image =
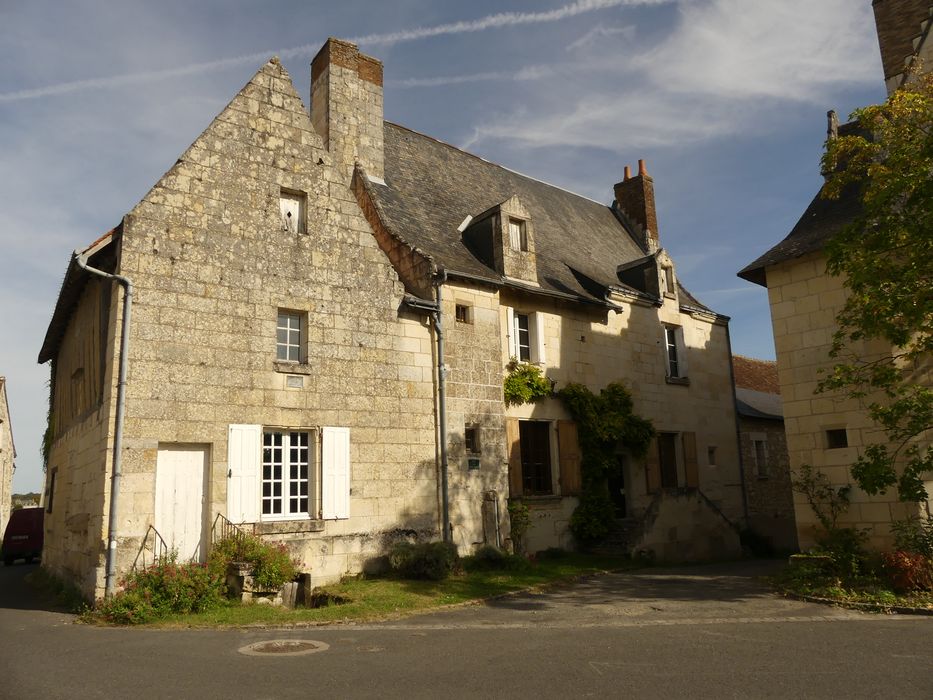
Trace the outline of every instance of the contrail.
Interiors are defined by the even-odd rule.
[[[493,14],[477,19],[387,33],[365,35],[349,39],[354,43],[362,45],[377,45],[386,46],[433,37],[468,33],[521,25],[555,22],[594,11],[621,6],[651,5],[668,4],[677,0],[578,0],[570,4],[551,10],[539,12],[509,12]],[[314,54],[320,47],[320,41],[277,51],[272,50],[212,61],[195,63],[174,68],[79,80],[40,87],[0,93],[0,102],[12,102],[61,95],[91,89],[103,89],[154,81],[180,76],[210,72],[244,64],[253,64],[275,54],[285,58]]]
[[[405,88],[434,87],[486,81],[521,81],[536,80],[553,76],[557,73],[552,67],[544,65],[542,66],[529,66],[516,71],[496,71],[471,74],[422,78],[411,78],[389,82],[394,87]]]

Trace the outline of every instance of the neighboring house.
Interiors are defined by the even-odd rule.
[[[13,439],[12,426],[7,394],[6,378],[0,375],[0,538],[5,530],[9,519],[12,506],[12,483],[16,453]]]
[[[849,188],[837,200],[826,200],[819,192],[787,237],[738,273],[741,278],[768,288],[791,471],[807,463],[823,472],[835,487],[852,483],[850,468],[866,446],[885,439],[865,409],[866,402],[847,398],[840,392],[814,393],[824,371],[832,366],[829,353],[839,311],[843,308],[847,293],[841,278],[827,274],[823,247],[830,238],[857,217],[861,209],[856,188]],[[899,86],[898,76],[915,58],[915,47],[929,49],[927,34],[932,3],[913,0],[876,0],[874,6],[882,57],[889,93]],[[893,488],[886,495],[871,497],[853,486],[849,511],[840,519],[841,524],[868,529],[871,547],[884,548],[891,544],[890,523],[915,513],[914,505],[899,502]],[[816,517],[801,494],[794,494],[799,543],[803,547],[813,546],[819,527]],[[865,360],[891,355],[891,347],[879,341],[852,343],[850,349]],[[855,132],[856,123],[837,126],[831,112],[828,137]],[[932,381],[928,371],[918,367],[913,381],[928,383]],[[933,482],[927,482],[927,493],[933,492]]]
[[[739,550],[735,525],[744,519],[726,319],[705,307],[679,284],[673,263],[659,244],[652,181],[644,169],[615,186],[615,205],[606,206],[519,174],[382,119],[382,64],[346,42],[330,39],[313,61],[310,115],[277,58],[266,63],[121,223],[71,260],[39,359],[52,364],[52,443],[48,465],[45,566],[77,582],[89,596],[102,594],[108,535],[112,532],[117,573],[124,573],[158,533],[185,558],[204,559],[218,516],[287,546],[316,585],[378,565],[393,541],[443,536],[445,494],[449,496],[449,537],[464,554],[479,543],[508,544],[508,498],[523,498],[533,511],[527,549],[574,545],[567,529],[581,484],[576,427],[558,400],[506,408],[501,384],[511,357],[538,364],[559,387],[576,380],[596,390],[623,379],[634,394],[636,412],[653,420],[660,434],[645,461],[620,452],[625,482],[611,485],[620,515],[639,522],[637,545],[674,558],[734,555]],[[123,294],[119,285],[81,268],[83,263],[133,280],[122,467],[115,520],[109,522]]]
[[[739,418],[740,442],[748,516],[747,527],[767,540],[775,551],[797,550],[797,540],[793,498],[782,404],[779,388],[776,362],[733,355],[733,365],[737,410]]]

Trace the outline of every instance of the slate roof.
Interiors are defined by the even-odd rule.
[[[611,207],[512,171],[437,140],[386,121],[385,126],[385,186],[373,182],[369,189],[384,215],[384,224],[396,235],[431,257],[437,265],[448,271],[487,279],[502,284],[509,284],[467,247],[458,228],[467,215],[475,217],[517,195],[533,220],[538,278],[542,291],[567,294],[582,300],[603,302],[603,292],[607,287],[626,288],[617,275],[618,265],[645,257],[645,252],[633,239]],[[704,310],[709,310],[682,288],[682,303]]]
[[[755,418],[773,420],[783,420],[782,398],[778,395],[746,389],[736,388],[736,408],[740,416],[748,418]]]
[[[916,54],[918,39],[922,39],[928,34],[930,25],[924,26],[923,22],[930,19],[933,9],[933,4],[926,0],[872,0],[885,80],[903,72],[908,59]]]

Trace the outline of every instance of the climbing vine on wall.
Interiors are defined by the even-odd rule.
[[[516,405],[533,402],[551,396],[553,392],[553,384],[542,372],[538,366],[530,363],[520,362],[514,359],[508,365],[509,371],[503,383],[504,397],[507,404]]]
[[[593,542],[605,538],[609,533],[614,514],[614,509],[608,493],[607,478],[621,468],[617,455],[620,447],[636,457],[644,457],[656,432],[650,421],[635,414],[633,398],[627,388],[621,382],[612,382],[596,394],[581,384],[571,383],[556,393],[576,423],[581,454],[582,491],[580,502],[571,519],[571,529],[578,541]]]

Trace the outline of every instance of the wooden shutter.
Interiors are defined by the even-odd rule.
[[[228,432],[227,518],[234,523],[248,523],[257,522],[260,518],[260,474],[262,426],[256,425],[230,424]]]
[[[506,436],[509,471],[509,485],[511,498],[518,497],[523,494],[523,484],[521,455],[519,420],[515,418],[506,418]]]
[[[646,481],[646,488],[648,493],[655,493],[661,488],[661,476],[658,437],[656,436],[651,442],[645,459]]]
[[[543,312],[535,312],[532,317],[530,332],[530,343],[533,355],[532,360],[537,363],[542,364],[546,364],[545,343],[545,318]]]
[[[696,432],[682,432],[682,439],[685,469],[685,474],[686,486],[689,488],[696,488],[699,486],[698,475],[698,466],[696,444]]]
[[[579,495],[582,486],[581,463],[577,427],[574,421],[568,420],[559,420],[558,427],[561,496]]]
[[[515,325],[515,315],[514,310],[510,307],[506,307],[507,324],[507,328],[506,332],[508,344],[508,352],[509,358],[513,358],[520,359],[517,344],[517,335]]]
[[[349,427],[323,427],[322,432],[322,518],[327,519],[349,519],[350,473],[350,440]]]

